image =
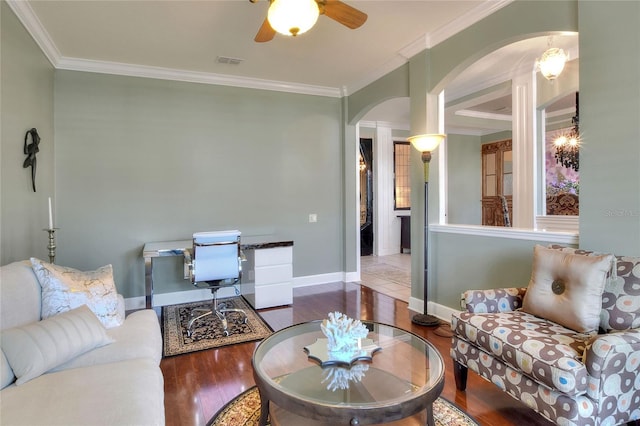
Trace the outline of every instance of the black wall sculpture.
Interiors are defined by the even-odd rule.
[[[24,153],[27,157],[23,164],[23,168],[31,167],[31,171],[32,187],[34,192],[36,192],[36,186],[35,182],[37,161],[36,155],[39,151],[39,147],[40,139],[36,128],[33,128],[26,132],[24,142]],[[32,142],[29,145],[27,142],[30,134]]]

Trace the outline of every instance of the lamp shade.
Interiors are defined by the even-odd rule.
[[[274,30],[281,34],[289,36],[295,36],[303,33],[314,27],[319,15],[319,9],[315,0],[274,0],[270,5],[267,16],[269,23]]]
[[[544,77],[549,80],[554,80],[560,75],[563,70],[568,57],[563,50],[559,48],[551,48],[545,51],[538,61],[538,65],[541,72]]]
[[[422,134],[408,137],[407,139],[418,151],[423,152],[430,152],[436,149],[442,141],[446,138],[446,134]]]

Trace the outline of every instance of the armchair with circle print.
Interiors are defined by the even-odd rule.
[[[466,291],[462,296],[462,312],[453,313],[452,323],[453,335],[451,352],[457,389],[463,392],[466,388],[467,370],[471,370],[555,423],[562,425],[615,425],[628,423],[637,424],[640,419],[640,257],[615,256],[555,245],[545,247],[537,245],[534,250],[531,280],[527,288],[510,288]]]

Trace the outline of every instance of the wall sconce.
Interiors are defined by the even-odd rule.
[[[319,13],[318,5],[315,0],[273,0],[268,10],[267,18],[272,28],[279,33],[288,36],[294,36],[304,33],[313,27],[318,19]]]
[[[563,70],[568,57],[565,53],[563,49],[551,47],[552,43],[552,37],[549,37],[548,48],[536,62],[536,64],[543,76],[550,81],[555,79],[560,75]]]
[[[429,168],[429,163],[431,159],[431,152],[435,150],[446,137],[444,134],[424,134],[420,135],[412,136],[407,139],[416,149],[422,153],[422,160],[424,164],[424,193],[425,197],[424,210],[424,303],[423,314],[417,314],[412,317],[412,322],[419,325],[434,327],[440,325],[440,320],[435,316],[428,314],[427,308],[428,306],[428,215],[428,190]]]

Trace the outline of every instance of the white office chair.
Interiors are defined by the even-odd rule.
[[[231,231],[199,232],[193,234],[193,249],[185,251],[185,262],[188,268],[191,282],[198,288],[209,288],[213,296],[212,306],[208,309],[198,308],[192,310],[186,333],[191,337],[193,324],[200,319],[209,315],[215,315],[222,323],[225,336],[229,335],[228,329],[227,314],[231,312],[240,315],[240,320],[246,324],[247,320],[246,313],[240,309],[227,308],[224,304],[218,305],[217,292],[220,288],[236,285],[241,278],[243,256],[240,247],[240,231],[232,230]]]

